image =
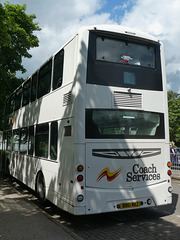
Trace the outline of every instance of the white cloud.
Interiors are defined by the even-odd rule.
[[[42,29],[42,31],[36,33],[40,42],[39,47],[31,50],[30,53],[34,56],[30,59],[24,59],[23,62],[27,70],[26,77],[33,73],[34,71],[54,53],[67,41],[73,36],[80,27],[85,25],[102,24],[117,24],[112,20],[110,18],[110,13],[97,13],[97,11],[101,9],[103,1],[101,0],[88,0],[84,1],[80,0],[68,0],[64,1],[60,0],[55,0],[49,1],[45,0],[40,3],[35,0],[30,1],[30,2],[26,0],[27,4],[27,9],[28,13],[35,13],[38,21],[39,21],[39,25]],[[23,0],[15,0],[20,4],[22,4]]]
[[[172,83],[167,83],[167,91],[170,91],[172,87],[171,84]]]
[[[33,56],[32,59],[24,59],[23,63],[27,71],[26,76],[31,74],[68,40],[70,39],[81,26],[97,24],[120,24],[138,29],[153,35],[163,42],[165,46],[166,68],[169,79],[167,76],[167,81],[172,81],[174,75],[176,79],[174,80],[175,84],[169,83],[169,87],[176,87],[176,90],[179,89],[180,75],[180,48],[179,40],[180,38],[180,23],[179,19],[180,7],[180,0],[144,0],[127,0],[116,1],[100,0],[88,0],[84,1],[80,0],[50,0],[52,1],[45,0],[41,1],[33,0],[13,0],[13,3],[23,4],[25,2],[27,5],[27,12],[30,14],[36,14],[37,20],[42,31],[36,33],[40,41],[40,46],[30,51]],[[101,11],[106,8],[105,12]]]
[[[180,74],[180,62],[178,62],[170,61],[172,62],[168,62],[166,66],[166,72],[168,75],[171,74],[177,74],[179,72]]]
[[[180,46],[179,42],[180,36],[180,23],[179,19],[180,7],[180,0],[148,0],[144,1],[140,0],[136,0],[135,4],[133,6],[130,11],[126,13],[123,19],[120,23],[123,25],[133,27],[146,32],[155,36],[164,43],[165,47],[166,67],[167,75],[174,74],[178,75],[177,72],[180,71]],[[175,82],[179,85],[180,78]]]
[[[180,7],[180,0],[157,0],[159,1],[153,0],[147,0],[145,1],[137,0],[131,11],[126,13],[124,17],[123,21],[121,21],[122,25],[131,26],[149,33],[158,37],[160,40],[173,43],[171,49],[172,55],[176,52],[178,47],[174,41],[174,39],[179,39],[180,35],[180,21],[178,21],[179,17]],[[173,45],[175,48],[174,50]]]

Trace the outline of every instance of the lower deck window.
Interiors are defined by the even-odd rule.
[[[29,133],[28,148],[28,155],[32,155],[31,156],[33,155],[34,147],[34,126],[30,126],[29,129]]]
[[[86,109],[86,138],[110,138],[114,139],[114,138],[143,139],[151,139],[149,138],[161,139],[165,138],[164,125],[164,115],[161,113],[148,112],[144,111],[126,110],[114,110],[110,109],[110,110],[106,109],[100,110],[102,109]]]
[[[28,128],[23,128],[21,129],[20,130],[20,153],[25,154],[27,153],[28,145]]]
[[[18,152],[19,150],[19,129],[16,130],[14,130],[13,133],[12,150],[15,152]]]
[[[48,148],[49,132],[49,124],[47,123],[45,124],[37,125],[36,129],[35,144],[35,155],[39,157],[43,157],[48,158]]]
[[[59,122],[55,121],[54,122],[41,124],[37,125],[36,128],[33,127],[35,126],[26,127],[18,129],[13,130],[13,132],[9,131],[3,133],[3,137],[4,147],[5,150],[12,151],[23,154],[27,154],[31,156],[33,156],[34,155],[38,157],[49,158],[53,160],[57,160],[58,148],[58,123]],[[36,130],[34,136],[34,129],[37,129]],[[35,149],[35,154],[34,152]]]
[[[12,132],[10,131],[6,132],[4,132],[3,135],[3,149],[9,151],[11,151],[12,137]]]
[[[52,160],[56,160],[57,158],[57,149],[58,133],[58,125],[57,121],[53,122],[51,124],[51,129],[50,144],[50,156]]]

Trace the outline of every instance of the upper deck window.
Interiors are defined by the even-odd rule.
[[[29,104],[30,99],[30,95],[31,91],[30,93],[31,87],[31,79],[29,79],[29,80],[25,82],[23,86],[22,101],[22,106],[24,106],[28,104]]]
[[[98,31],[91,31],[89,37],[88,57],[87,70],[87,83],[99,85],[120,87],[141,89],[159,91],[163,90],[161,67],[160,48],[160,43],[135,37],[131,37],[124,35],[107,33]]]
[[[52,63],[52,59],[49,61],[43,66],[41,68],[39,71],[39,75],[38,90],[37,97],[39,98],[50,92],[51,84],[51,79]]]
[[[37,72],[32,76],[31,91],[31,102],[32,102],[36,99],[37,89],[38,76],[38,72]]]
[[[7,97],[5,109],[5,114],[9,114],[13,112],[14,111],[15,103],[15,93],[13,93],[8,99]]]
[[[100,61],[110,62],[117,63],[125,64],[134,65],[152,68],[155,68],[155,48],[151,46],[134,43],[128,41],[111,39],[102,37],[97,37],[96,42],[96,59]]]
[[[22,92],[22,87],[20,87],[17,91],[16,89],[15,98],[15,103],[14,110],[18,110],[21,106],[21,102]]]
[[[57,53],[54,59],[54,64],[53,79],[53,90],[57,89],[58,88],[62,85],[63,74],[63,70],[64,54],[64,50],[61,50],[61,51]]]

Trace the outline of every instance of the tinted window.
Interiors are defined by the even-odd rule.
[[[9,96],[6,100],[5,107],[5,114],[9,114],[10,112],[10,98]]]
[[[14,130],[13,132],[13,136],[12,149],[13,151],[18,152],[19,150],[19,128],[18,130]]]
[[[5,150],[10,151],[11,151],[12,137],[12,133],[13,132],[9,131],[5,133],[3,137],[4,137]]]
[[[163,90],[162,83],[161,65],[160,56],[160,44],[158,43],[142,40],[142,39],[111,35],[102,33],[91,32],[89,38],[88,58],[87,73],[87,83],[99,85],[112,86],[141,89],[161,91]]]
[[[58,53],[57,53],[54,59],[54,64],[53,79],[53,90],[61,86],[62,84],[63,74],[63,70],[64,54],[64,50],[62,50]]]
[[[21,107],[21,103],[22,91],[22,87],[18,89],[15,94],[15,110],[17,110]]]
[[[52,122],[51,125],[51,130],[50,145],[50,155],[51,159],[56,160],[57,158],[57,148],[58,132],[58,123],[56,122]]]
[[[8,99],[7,97],[5,109],[5,114],[9,114],[13,112],[14,111],[15,103],[15,94],[12,94]]]
[[[48,158],[48,147],[49,131],[49,125],[47,124],[40,124],[42,125],[37,125],[36,129],[35,144],[35,154],[36,156]]]
[[[23,88],[23,93],[22,106],[24,106],[28,104],[30,100],[31,88],[31,79],[28,80],[28,81],[24,83]]]
[[[28,141],[28,129],[26,128],[21,128],[20,131],[20,153],[26,154],[27,152],[28,144],[27,139]]]
[[[36,72],[32,77],[31,92],[31,102],[35,100],[36,98],[37,91],[37,87],[38,73]]]
[[[29,128],[29,132],[28,145],[28,154],[32,156],[33,155],[34,147],[34,126],[30,126]]]
[[[86,138],[121,138],[138,139],[142,138],[147,139],[151,138],[160,139],[165,137],[164,132],[164,115],[161,113],[157,113],[141,111],[125,110],[95,110],[88,109],[86,112]]]
[[[15,99],[16,95],[14,94],[12,94],[10,98],[10,106],[9,106],[10,108],[10,112],[8,113],[12,113],[15,109]]]
[[[156,47],[147,45],[134,43],[129,41],[112,39],[103,37],[97,37],[96,42],[96,60],[108,62],[112,62],[122,64],[134,65],[146,67],[151,68],[155,68],[155,48]]]
[[[50,92],[51,84],[51,78],[52,64],[52,60],[51,60],[48,62],[43,66],[41,68],[39,72],[38,89],[38,98],[39,98]]]

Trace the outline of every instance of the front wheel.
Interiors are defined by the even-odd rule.
[[[39,200],[42,204],[44,204],[46,200],[45,184],[45,182],[44,177],[42,172],[39,172],[37,176],[36,185],[36,190],[37,196]]]

